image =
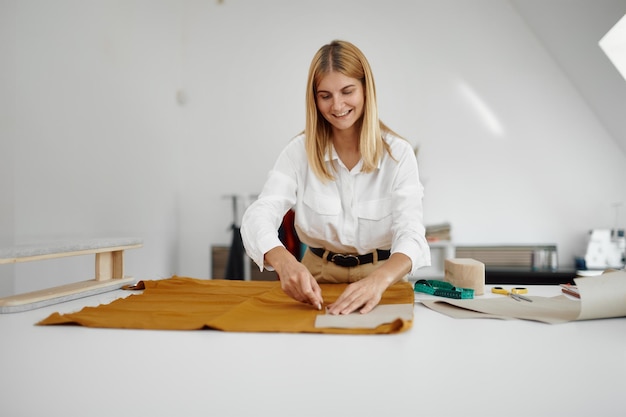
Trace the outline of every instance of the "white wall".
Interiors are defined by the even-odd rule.
[[[19,1],[14,4],[15,40],[12,63],[16,71],[10,80],[16,90],[16,99],[13,107],[14,129],[8,136],[12,147],[14,189],[7,194],[14,208],[13,241],[19,243],[73,237],[95,237],[136,236],[144,238],[145,248],[129,252],[126,257],[126,271],[138,277],[166,276],[176,271],[177,221],[178,147],[181,115],[174,94],[180,82],[180,29],[176,17],[179,13],[179,4],[172,2],[105,1],[97,2],[67,1]],[[93,277],[93,257],[80,257],[42,263],[17,264],[15,290],[25,291],[48,285]]]
[[[369,57],[376,76],[383,120],[420,147],[419,160],[426,189],[425,222],[451,221],[455,240],[460,243],[555,243],[559,245],[562,265],[572,265],[574,254],[582,252],[587,229],[614,226],[612,203],[626,200],[626,167],[624,154],[508,1],[449,1],[412,2],[345,2],[323,1],[300,3],[288,1],[259,2],[227,1],[223,6],[211,5],[189,11],[186,24],[189,42],[185,63],[185,86],[191,99],[186,113],[185,186],[181,202],[181,272],[204,277],[207,273],[206,248],[213,242],[228,242],[227,226],[231,220],[230,205],[220,196],[230,193],[248,194],[258,192],[274,159],[286,141],[304,126],[303,92],[310,58],[318,47],[336,37],[354,41]],[[502,127],[502,134],[491,133],[461,91],[468,86],[493,110]]]
[[[15,135],[15,107],[16,89],[13,81],[15,77],[16,69],[12,64],[15,59],[15,20],[11,18],[15,13],[15,4],[0,2],[0,56],[4,65],[0,65],[0,248],[13,244],[14,226],[14,209],[13,200],[14,190],[13,139]],[[14,267],[10,265],[0,265],[0,295],[14,293]]]
[[[613,202],[626,202],[626,156],[508,0],[350,1],[231,0],[215,1],[0,1],[16,40],[0,44],[10,52],[1,57],[16,73],[2,74],[2,87],[14,85],[16,102],[0,96],[0,107],[15,115],[13,124],[0,126],[4,148],[8,137],[11,164],[0,169],[14,181],[2,181],[2,209],[13,208],[12,222],[0,222],[2,239],[16,242],[68,236],[141,236],[146,247],[128,253],[127,270],[141,278],[155,278],[174,274],[209,277],[209,247],[230,242],[231,204],[223,195],[258,193],[280,149],[304,127],[304,90],[310,58],[321,45],[337,37],[353,41],[368,55],[376,77],[382,119],[420,148],[418,156],[425,189],[425,219],[428,224],[451,221],[455,241],[461,244],[502,243],[557,243],[562,266],[572,265],[574,255],[581,253],[588,229],[614,226]],[[15,285],[21,290],[30,287],[38,266],[18,266]],[[487,126],[469,97],[473,95],[491,109],[500,130]],[[54,265],[59,275],[73,266]],[[620,227],[626,226],[623,212]]]

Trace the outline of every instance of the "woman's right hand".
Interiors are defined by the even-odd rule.
[[[286,248],[280,246],[272,249],[265,254],[265,262],[273,267],[277,273],[283,290],[287,295],[296,300],[301,302],[310,304],[321,311],[323,305],[323,301],[321,289],[307,268],[294,257]]]

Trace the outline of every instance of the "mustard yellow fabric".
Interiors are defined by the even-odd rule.
[[[206,280],[174,276],[166,280],[141,281],[137,286],[144,289],[142,293],[115,300],[110,304],[84,308],[78,312],[67,314],[54,313],[37,324],[40,325],[76,324],[89,327],[166,330],[184,330],[209,329],[237,332],[285,332],[367,334],[385,334],[402,332],[412,327],[412,321],[398,319],[372,329],[353,329],[315,328],[315,319],[318,314],[325,314],[307,305],[293,300],[283,292],[278,281],[252,281]],[[383,296],[380,304],[405,304],[414,302],[414,292],[409,282],[400,282],[390,287]],[[348,284],[321,284],[325,303],[331,304],[342,292]]]

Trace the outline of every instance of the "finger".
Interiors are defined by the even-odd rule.
[[[366,314],[372,311],[378,304],[379,300],[373,299],[371,299],[361,308],[360,313],[362,314]]]
[[[321,290],[316,280],[312,276],[304,282],[302,290],[303,290],[303,294],[306,298],[305,302],[309,303],[319,310],[322,310],[323,300]]]
[[[340,311],[340,314],[345,315],[347,315],[359,310],[363,307],[364,303],[360,299],[356,299],[347,306]]]
[[[334,314],[349,314],[361,307],[365,302],[359,301],[360,297],[355,293],[353,291],[349,291],[350,286],[341,295],[329,308],[329,313]]]
[[[321,310],[321,307],[324,303],[322,292],[322,290],[318,282],[313,278],[312,277],[313,283],[313,288],[319,302],[320,308]]]
[[[283,291],[289,296],[295,300],[304,303],[310,304],[320,311],[322,309],[323,301],[321,294],[321,289],[315,279],[310,275],[308,276],[300,276],[299,278],[287,279],[282,279],[281,284]]]
[[[285,280],[281,280],[282,288],[285,293],[290,297],[297,301],[302,302],[307,302],[307,297],[301,292],[300,288],[296,283]]]

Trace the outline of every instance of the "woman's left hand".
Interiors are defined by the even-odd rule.
[[[370,276],[359,281],[349,284],[342,294],[338,298],[335,302],[329,305],[327,312],[330,314],[349,314],[360,309],[360,313],[364,314],[369,312],[380,302],[382,295],[389,285],[381,279]]]
[[[349,284],[342,294],[331,304],[327,308],[328,314],[349,314],[360,309],[360,313],[364,314],[370,312],[373,308],[377,306],[381,299],[383,294],[389,286],[398,281],[410,271],[411,267],[411,260],[406,255],[399,253],[394,253],[385,263],[365,278],[359,281]]]

